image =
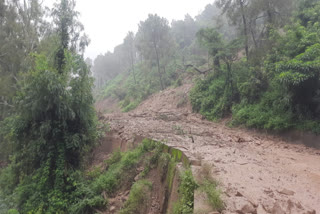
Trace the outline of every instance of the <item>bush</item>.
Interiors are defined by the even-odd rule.
[[[181,182],[179,186],[179,200],[174,206],[173,210],[174,214],[191,214],[193,213],[194,201],[194,191],[198,186],[194,180],[191,170],[190,169],[185,171],[181,174]]]
[[[232,101],[231,88],[226,86],[226,80],[224,76],[217,77],[213,74],[211,74],[204,80],[198,80],[195,86],[190,93],[190,100],[192,105],[193,111],[198,112],[203,115],[210,120],[215,120],[223,117],[228,115],[231,111]]]

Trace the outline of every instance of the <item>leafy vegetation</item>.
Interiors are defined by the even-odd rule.
[[[3,144],[7,149],[10,159],[9,166],[1,171],[0,178],[0,194],[8,211],[13,213],[18,211],[22,213],[66,213],[69,203],[77,192],[78,171],[83,165],[83,158],[94,144],[98,135],[96,127],[96,119],[91,91],[94,82],[89,75],[89,70],[82,57],[78,52],[85,47],[84,43],[77,43],[82,32],[77,30],[70,31],[71,27],[79,24],[76,19],[77,14],[74,10],[74,3],[67,0],[62,0],[55,8],[52,13],[55,22],[55,26],[52,44],[53,49],[29,55],[31,64],[28,71],[19,77],[17,94],[12,98],[15,110],[11,112],[11,115],[1,122]],[[104,203],[95,197],[90,203]],[[13,5],[7,4],[8,9],[14,9]],[[48,38],[43,40],[44,43],[52,40]],[[87,194],[93,194],[89,190]]]
[[[209,204],[217,211],[221,212],[224,208],[224,206],[223,202],[221,198],[221,194],[217,188],[217,184],[215,181],[209,180],[205,180],[201,186],[200,184],[200,190],[204,191],[207,195]]]
[[[83,58],[84,51],[90,40],[83,32],[83,27],[77,18],[79,14],[74,10],[76,1],[60,0],[51,11],[45,9],[39,0],[21,1],[0,0],[0,167],[0,213],[93,213],[108,206],[108,196],[112,196],[121,186],[130,185],[135,175],[134,169],[143,162],[147,165],[141,175],[145,178],[151,168],[158,168],[170,191],[175,173],[176,162],[181,161],[188,166],[188,161],[181,151],[172,149],[170,155],[164,152],[166,147],[157,145],[155,141],[144,140],[142,145],[126,153],[118,151],[105,163],[106,170],[97,167],[85,173],[85,159],[102,134],[93,107],[93,86],[98,99],[112,97],[117,99],[122,110],[126,112],[132,110],[151,94],[171,86],[177,87],[182,85],[185,77],[197,78],[196,83],[190,94],[190,98],[193,109],[211,120],[232,116],[231,125],[244,125],[248,127],[276,131],[295,129],[320,133],[320,0],[218,0],[206,6],[203,12],[194,18],[187,14],[183,20],[174,20],[170,25],[168,20],[151,13],[146,20],[140,22],[137,33],[128,32],[122,43],[111,52],[99,56],[92,62]],[[180,197],[175,207],[175,213],[191,213],[193,206],[193,191],[197,186],[189,169],[181,174]],[[135,213],[147,199],[147,193],[151,191],[149,182],[142,180],[134,184],[122,213]],[[212,206],[220,212],[223,208],[216,182],[206,177],[200,185],[207,195]],[[181,93],[178,108],[187,104],[186,95]],[[172,126],[173,131],[180,135],[186,134],[182,127]],[[168,119],[166,115],[159,115],[164,120]],[[92,64],[92,74],[87,64]]]
[[[128,214],[145,213],[148,202],[150,199],[150,194],[152,189],[152,185],[150,181],[144,180],[139,180],[132,186],[129,197],[125,204],[123,209],[120,212],[120,214]]]
[[[213,178],[211,172],[212,168],[209,164],[206,164],[202,165],[201,170],[199,174],[199,190],[206,193],[208,200],[208,201],[212,208],[216,211],[222,212],[223,211],[225,207],[223,202],[221,198],[221,194],[219,189],[218,188],[218,182]]]
[[[320,5],[318,1],[309,0],[299,2],[290,24],[283,27],[285,32],[281,33],[276,24],[270,25],[266,34],[268,47],[261,46],[265,51],[265,55],[253,56],[258,50],[254,48],[248,49],[247,60],[236,60],[226,61],[221,58],[227,56],[224,54],[239,54],[236,43],[225,46],[217,34],[204,33],[212,31],[212,29],[203,30],[198,36],[204,46],[209,50],[214,59],[222,61],[223,65],[203,80],[199,80],[189,96],[194,110],[213,120],[228,116],[232,113],[232,125],[239,125],[243,124],[248,127],[278,131],[282,131],[294,128],[319,133],[319,88],[318,58],[319,42],[319,20],[317,16],[317,9]],[[233,51],[227,47],[234,47]]]
[[[221,20],[218,20],[220,16],[219,11],[215,5],[208,5],[203,13],[194,19],[190,15],[186,15],[184,20],[173,20],[170,27],[168,20],[155,14],[149,14],[147,19],[139,23],[138,30],[136,34],[129,32],[124,39],[123,43],[114,48],[113,54],[109,52],[103,55],[99,55],[94,61],[92,69],[95,80],[95,91],[98,100],[110,97],[118,98],[120,108],[125,112],[133,109],[150,95],[171,86],[177,87],[181,85],[184,77],[188,75],[191,69],[186,69],[192,65],[202,68],[206,66],[207,51],[203,50],[195,40],[197,31],[201,28],[202,25],[218,26]],[[182,99],[180,106],[185,104]],[[225,23],[227,17],[223,16]],[[212,17],[215,18],[213,22]]]
[[[175,203],[173,210],[173,214],[192,214],[193,212],[194,198],[194,191],[198,186],[194,180],[191,170],[190,169],[182,172],[180,178],[181,178],[181,182],[179,186],[179,201]]]

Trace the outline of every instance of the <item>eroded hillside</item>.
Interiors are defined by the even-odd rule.
[[[223,123],[216,123],[207,121],[198,114],[192,113],[188,98],[188,94],[193,84],[186,84],[177,88],[170,88],[154,95],[145,101],[136,109],[128,113],[113,113],[105,115],[107,122],[118,137],[127,142],[134,142],[137,137],[148,137],[163,142],[168,145],[183,150],[192,162],[192,169],[195,175],[199,174],[200,166],[206,164],[212,166],[211,171],[218,181],[226,208],[222,213],[315,213],[320,211],[320,151],[300,144],[294,144],[273,136],[241,129],[229,128]],[[195,211],[201,213],[201,208],[196,205],[202,203],[196,200]]]

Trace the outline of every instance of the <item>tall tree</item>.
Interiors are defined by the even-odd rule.
[[[44,34],[47,28],[44,19],[44,12],[38,0],[22,1],[9,1],[1,0],[0,3],[0,121],[13,110],[13,104],[12,99],[17,89],[17,82],[19,78],[18,73],[23,72],[29,69],[29,53],[36,50],[39,44],[39,40]]]
[[[59,38],[59,42],[55,58],[57,67],[60,73],[63,71],[65,63],[64,51],[68,49],[73,52],[79,52],[83,54],[85,48],[89,43],[90,41],[87,35],[83,33],[84,26],[77,20],[79,13],[75,9],[76,3],[72,0],[61,0],[60,4],[55,4],[55,8],[53,9],[52,14],[54,18],[54,21],[57,27],[57,31]]]
[[[83,153],[93,144],[95,137],[95,113],[93,107],[93,98],[91,93],[92,81],[89,75],[89,70],[82,56],[70,50],[68,46],[70,35],[68,35],[73,24],[72,22],[64,22],[67,12],[74,13],[68,0],[61,0],[56,9],[57,33],[60,39],[58,49],[64,48],[57,63],[53,63],[49,56],[42,54],[32,54],[33,61],[31,70],[25,74],[23,79],[19,81],[21,88],[17,93],[15,106],[16,110],[15,114],[4,121],[4,128],[13,149],[12,160],[8,168],[13,178],[8,187],[1,185],[1,193],[7,195],[16,195],[15,200],[17,207],[21,213],[66,213],[71,194],[76,188],[71,175],[81,166]]]
[[[134,33],[130,31],[125,38],[123,43],[125,48],[130,62],[131,68],[131,70],[133,74],[135,84],[137,83],[136,80],[134,69],[135,57],[136,52],[135,51],[135,46],[134,42],[135,38]]]
[[[242,34],[244,38],[244,47],[247,60],[249,60],[249,49],[248,28],[248,6],[250,2],[246,0],[217,0],[216,3],[218,7],[222,8],[223,13],[227,13],[228,17],[232,20],[233,23],[242,26]]]
[[[213,57],[213,62],[214,68],[216,72],[219,72],[220,68],[220,58],[218,54],[220,50],[221,51],[223,47],[223,45],[221,35],[218,33],[216,29],[210,28],[203,28],[197,33],[197,37],[200,44],[201,45],[207,49],[208,49],[208,53]]]
[[[156,15],[149,14],[148,19],[144,21],[139,23],[139,29],[137,35],[137,47],[140,52],[144,58],[156,62],[160,83],[161,89],[164,89],[163,77],[163,73],[161,70],[162,67],[165,71],[165,63],[161,64],[161,60],[164,60],[166,56],[170,55],[170,51],[174,45],[172,38],[170,34],[170,28],[168,22],[165,18],[162,18],[155,14]]]

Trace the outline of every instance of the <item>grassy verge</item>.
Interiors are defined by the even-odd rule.
[[[190,169],[186,170],[181,173],[181,182],[179,186],[179,201],[174,204],[173,213],[174,214],[191,214],[193,213],[194,201],[194,191],[198,186],[195,181],[193,177],[192,173]]]
[[[135,171],[138,165],[143,161],[146,154],[157,148],[158,144],[154,141],[145,139],[141,144],[141,145],[131,151],[123,152],[118,151],[114,152],[111,158],[105,161],[105,171],[97,167],[87,173],[85,179],[78,179],[77,188],[74,195],[77,200],[70,206],[69,213],[95,213],[99,209],[105,209],[108,203],[106,199],[114,194],[114,193],[125,185],[131,183],[136,175]]]
[[[211,166],[207,164],[203,164],[201,168],[199,180],[199,190],[203,192],[207,195],[208,202],[211,207],[216,211],[220,212],[224,210],[224,204],[221,198],[221,193],[219,189],[218,188],[218,183],[213,177],[211,173],[212,166],[211,168]]]
[[[149,202],[152,188],[152,184],[150,181],[144,180],[139,180],[132,186],[128,200],[125,202],[124,207],[120,212],[120,214],[128,214],[145,213],[148,202]]]
[[[199,187],[201,191],[205,192],[208,198],[208,201],[212,208],[220,212],[224,209],[224,205],[222,200],[220,191],[217,188],[217,182],[216,182],[212,180],[205,180]]]

